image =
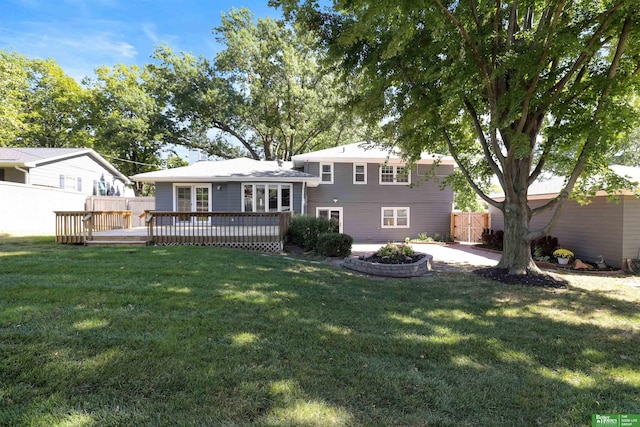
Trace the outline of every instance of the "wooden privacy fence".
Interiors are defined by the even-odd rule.
[[[490,223],[489,214],[484,212],[451,212],[451,234],[455,241],[473,242],[471,243],[480,242],[483,230],[490,227]]]
[[[132,215],[131,211],[56,211],[56,242],[61,243],[84,243],[88,240],[92,240],[94,232],[131,228],[131,219]]]
[[[85,211],[132,211],[132,227],[145,226],[144,222],[140,219],[145,211],[150,211],[155,210],[155,197],[124,197],[102,196],[88,196],[85,202]]]
[[[291,217],[291,212],[257,212],[251,213],[229,212],[170,212],[152,211],[147,213],[146,219],[149,243],[164,245],[182,245],[186,244],[230,247],[271,252],[278,252],[283,249],[284,241]]]

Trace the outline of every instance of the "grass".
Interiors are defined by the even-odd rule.
[[[184,425],[253,426],[462,426],[591,425],[591,414],[640,413],[640,288],[624,285],[616,279],[575,279],[567,291],[501,285],[464,273],[435,273],[420,279],[388,280],[365,278],[327,264],[231,250],[193,247],[94,248],[56,245],[49,239],[2,239],[0,245],[0,425],[54,426]]]

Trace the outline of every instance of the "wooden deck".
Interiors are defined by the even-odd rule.
[[[57,227],[56,240],[61,243],[83,243],[89,245],[196,245],[229,247],[270,252],[278,252],[282,250],[291,214],[272,212],[255,213],[175,212],[153,212],[146,212],[146,227],[136,227],[124,226],[122,221],[111,220],[114,225],[111,229],[93,230],[90,219],[96,217],[96,212],[89,216],[87,212],[65,212],[57,213],[64,223],[69,222],[74,227]],[[61,231],[71,231],[67,236]]]

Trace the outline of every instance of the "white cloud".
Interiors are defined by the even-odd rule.
[[[144,33],[154,44],[157,44],[162,41],[160,39],[156,34],[156,26],[152,24],[142,24],[142,29]]]
[[[101,22],[85,22],[81,25],[74,25],[70,23],[60,23],[56,24],[32,21],[33,22],[21,22],[21,26],[11,29],[3,28],[0,23],[0,48],[9,48],[27,56],[41,58],[54,58],[67,73],[78,79],[86,75],[93,75],[94,69],[102,65],[110,66],[120,62],[129,63],[134,62],[138,55],[138,51],[135,46],[124,39],[117,23]]]

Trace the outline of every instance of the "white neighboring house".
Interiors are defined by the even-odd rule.
[[[130,180],[95,151],[88,148],[10,148],[0,147],[0,234],[19,235],[51,235],[55,233],[55,211],[64,211],[83,210],[86,197],[91,195],[134,196]]]

